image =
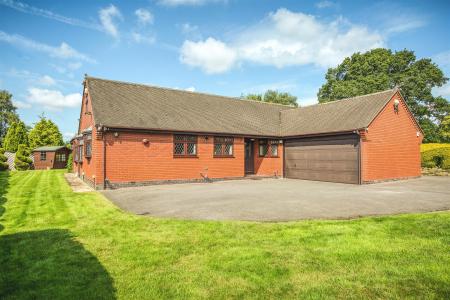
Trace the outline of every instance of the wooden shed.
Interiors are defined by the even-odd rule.
[[[32,151],[32,155],[34,160],[34,167],[36,170],[43,169],[62,169],[66,168],[68,157],[71,151],[65,146],[45,146],[36,148]]]

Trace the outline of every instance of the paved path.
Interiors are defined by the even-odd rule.
[[[393,214],[419,212],[425,212],[450,209],[450,177],[437,177],[427,176],[417,179],[366,185],[355,185],[286,179],[243,180],[202,183],[163,185],[120,189],[103,191],[104,195],[123,209],[141,215],[149,215],[161,217],[172,217],[186,219],[278,221],[321,218],[328,219],[354,218],[360,216]]]
[[[94,189],[88,185],[79,178],[73,173],[65,173],[64,175],[66,179],[66,180],[71,187],[74,192],[79,192],[77,193],[85,192],[89,192],[94,191]]]

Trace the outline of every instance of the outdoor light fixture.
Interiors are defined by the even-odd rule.
[[[204,137],[206,141],[210,138],[207,136]]]
[[[114,132],[114,137],[116,137],[116,139],[119,135],[119,133],[118,132]]]
[[[397,112],[399,111],[399,105],[400,101],[397,99],[395,99],[394,102],[394,111]]]
[[[143,144],[148,144],[149,142],[149,140],[148,139],[144,139],[142,140]]]

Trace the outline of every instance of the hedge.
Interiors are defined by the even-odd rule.
[[[450,147],[438,147],[440,148],[436,148],[429,150],[423,151],[421,154],[422,166],[424,167],[431,168],[438,167],[444,169],[450,169]]]
[[[425,144],[421,144],[421,152],[425,152],[426,151],[435,149],[440,148],[450,148],[450,143],[427,143]]]

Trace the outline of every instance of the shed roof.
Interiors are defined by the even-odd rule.
[[[36,148],[32,151],[35,152],[39,151],[42,152],[51,152],[56,151],[67,147],[65,146],[43,146],[41,147]]]
[[[86,85],[89,92],[96,124],[112,128],[142,129],[170,131],[215,133],[275,137],[293,136],[348,131],[367,127],[399,89],[392,89],[381,92],[320,104],[297,108],[289,106],[180,90],[103,79],[92,77],[86,77]]]

